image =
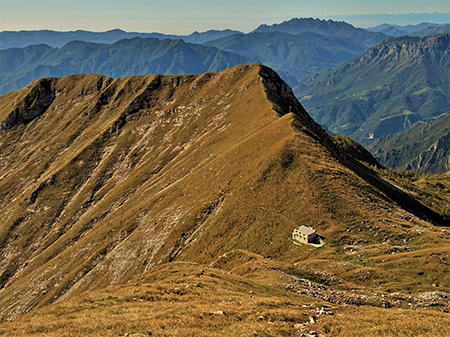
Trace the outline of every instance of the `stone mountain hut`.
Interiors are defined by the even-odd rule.
[[[313,228],[302,225],[302,226],[295,228],[292,234],[292,239],[296,240],[303,243],[310,243],[315,241],[316,237],[316,232]]]

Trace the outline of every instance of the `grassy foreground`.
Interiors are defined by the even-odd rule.
[[[85,294],[79,297],[51,305],[26,314],[12,321],[0,325],[1,336],[159,336],[297,336],[312,334],[327,336],[448,336],[450,332],[450,314],[431,310],[414,310],[332,305],[326,302],[283,290],[280,286],[280,274],[269,269],[255,274],[251,277],[240,276],[236,273],[197,264],[177,262],[163,265],[141,276],[127,284]],[[247,269],[255,269],[247,265]]]

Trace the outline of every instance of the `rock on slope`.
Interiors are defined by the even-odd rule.
[[[162,263],[179,260],[208,264],[229,250],[240,249],[286,261],[295,260],[301,251],[287,240],[298,225],[314,226],[330,244],[368,244],[386,242],[395,244],[411,237],[411,232],[397,229],[411,226],[400,204],[426,216],[426,210],[344,154],[304,110],[287,85],[271,69],[260,66],[240,66],[218,73],[177,76],[155,75],[114,79],[94,74],[78,75],[38,80],[24,88],[0,97],[0,212],[2,219],[0,226],[0,314],[3,319],[11,319],[34,308],[92,290],[123,283]],[[355,228],[368,219],[382,234],[375,236]],[[427,223],[415,218],[415,224],[432,228]]]

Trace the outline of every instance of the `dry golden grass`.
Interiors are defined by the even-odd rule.
[[[87,336],[166,336],[294,336],[298,330],[294,325],[309,321],[309,311],[301,306],[311,302],[309,299],[283,292],[276,287],[270,288],[244,278],[226,273],[220,270],[199,265],[183,263],[171,263],[146,274],[129,284],[86,294],[76,299],[58,303],[23,316],[11,322],[0,325],[0,336]]]
[[[253,260],[261,255],[272,258],[278,270],[341,290],[418,293],[436,290],[448,292],[448,248],[450,237],[438,228],[404,210],[378,187],[368,182],[369,171],[356,170],[331,147],[328,139],[295,102],[277,102],[277,113],[265,94],[268,87],[276,87],[277,77],[266,88],[262,83],[260,66],[242,66],[221,73],[192,76],[146,76],[112,80],[96,75],[83,75],[54,80],[55,100],[46,113],[34,121],[0,133],[0,211],[3,217],[0,226],[0,285],[0,317],[6,321],[32,309],[30,313],[2,326],[2,333],[34,333],[49,336],[59,333],[111,335],[153,332],[161,335],[192,334],[238,334],[241,327],[244,335],[291,335],[294,321],[305,319],[309,309],[300,309],[304,301],[319,302],[278,289],[280,274],[270,274]],[[165,283],[175,279],[144,281],[137,278],[156,266],[173,261],[213,265],[224,280],[211,276],[205,289],[199,288],[190,276],[180,279],[189,286],[181,296]],[[313,226],[328,243],[322,248],[294,244],[290,239],[292,230],[299,225]],[[14,108],[13,101],[23,99],[26,90],[0,97],[1,118]],[[146,286],[157,301],[133,300],[133,291],[146,296]],[[215,307],[225,299],[240,295],[240,303],[231,301],[227,310]],[[260,312],[266,315],[286,315],[271,323],[258,318]],[[249,289],[258,285],[260,291],[250,299]],[[262,312],[254,301],[256,295],[265,304]],[[122,284],[135,279],[120,294]],[[283,301],[292,301],[295,306],[282,306]],[[161,275],[170,275],[168,263]],[[209,314],[222,309],[227,315]],[[133,111],[125,119],[123,111]],[[51,317],[47,325],[41,317]],[[246,279],[234,278],[235,273]]]
[[[326,333],[326,336],[344,336],[348,337],[365,336],[370,337],[387,336],[410,337],[414,336],[441,337],[449,336],[450,332],[450,314],[446,313],[415,310],[393,309],[361,308],[343,308],[339,314],[334,316],[323,316],[315,327]]]
[[[324,302],[283,290],[278,286],[279,274],[273,271],[256,269],[250,261],[261,261],[262,257],[237,251],[231,254],[247,262],[244,268],[235,263],[232,272],[197,264],[173,262],[153,269],[127,284],[92,292],[33,311],[10,322],[0,324],[0,335],[5,336],[126,336],[296,336],[314,330],[327,336],[447,336],[450,331],[450,314],[433,311],[407,310],[328,305]],[[323,315],[316,312],[325,305],[330,315]],[[316,324],[310,324],[310,317],[314,317]]]

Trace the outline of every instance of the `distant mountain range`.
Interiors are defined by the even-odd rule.
[[[416,127],[396,134],[392,134],[381,138],[369,146],[368,148],[382,164],[388,167],[405,170],[412,170],[419,173],[442,173],[450,171],[450,113],[432,123],[423,123]]]
[[[74,41],[68,43],[62,48],[53,48],[46,45],[37,45],[24,48],[14,48],[0,51],[0,94],[19,88],[38,78],[47,77],[62,77],[70,74],[89,73],[98,73],[113,77],[119,77],[157,73],[166,74],[188,74],[220,71],[236,65],[261,63],[256,57],[243,56],[203,45],[186,43],[182,40],[161,40],[154,38],[135,38],[121,40],[112,44],[103,44]]]
[[[414,36],[418,36],[423,37],[449,33],[450,31],[450,24],[444,24],[446,25],[442,25],[435,27],[426,28],[422,30],[409,34],[409,35]]]
[[[0,32],[0,50],[11,48],[22,48],[31,45],[42,44],[46,44],[52,47],[62,47],[67,43],[71,41],[79,41],[101,43],[113,43],[123,39],[129,39],[137,37],[144,38],[173,39],[181,39],[189,43],[196,43],[201,44],[228,36],[245,34],[242,31],[228,29],[222,30],[211,30],[204,32],[194,32],[189,35],[180,35],[157,33],[126,32],[120,29],[115,29],[104,32],[94,32],[81,30],[64,32],[47,30],[25,31],[6,31]],[[283,32],[295,35],[306,32],[315,32],[320,34],[351,39],[354,42],[365,44],[366,47],[374,44],[388,37],[384,33],[368,31],[355,27],[345,22],[339,22],[331,20],[324,20],[309,18],[302,18],[300,19],[293,19],[279,24],[269,25],[262,25],[253,31],[256,33]]]
[[[167,74],[201,73],[207,71],[219,71],[238,64],[261,63],[274,68],[292,86],[301,86],[312,76],[363,52],[367,46],[386,38],[385,34],[369,32],[352,26],[346,23],[313,19],[294,19],[278,25],[269,26],[263,25],[257,28],[254,33],[246,34],[231,30],[194,33],[186,37],[153,33],[149,34],[129,33],[119,30],[115,30],[103,33],[96,33],[81,31],[63,33],[46,31],[40,32],[3,32],[0,36],[3,45],[26,45],[32,41],[50,44],[57,47],[51,48],[45,45],[30,47],[0,50],[0,94],[17,89],[38,78],[49,76],[61,76],[86,72],[94,72],[113,77],[120,77],[132,75],[147,75],[156,72]],[[135,35],[139,35],[141,39],[123,39],[108,45],[98,43]],[[60,44],[71,39],[83,39],[85,43],[73,41],[59,48]],[[186,41],[202,43],[208,47],[193,44],[187,45]],[[168,38],[181,40],[182,42],[171,42]],[[174,52],[175,44],[179,48]]]
[[[408,129],[420,121],[430,121],[434,118],[449,112],[450,91],[448,74],[450,70],[449,55],[449,33],[426,38],[412,37],[391,38],[369,49],[362,55],[345,62],[334,69],[324,72],[311,83],[307,89],[297,91],[297,95],[301,97],[302,103],[316,120],[334,134],[341,134],[349,136],[366,145],[383,136]]]
[[[387,39],[388,35],[432,35],[448,31],[448,26],[429,23],[408,26],[382,25],[364,30],[344,22],[306,18],[302,18],[271,25],[261,25],[248,35],[235,30],[196,32],[186,36],[155,33],[128,33],[119,29],[98,33],[78,30],[73,32],[37,31],[0,32],[0,49],[0,94],[21,88],[36,79],[44,77],[62,77],[70,74],[97,73],[113,77],[120,77],[158,73],[165,74],[191,74],[222,70],[240,64],[258,63],[266,65],[276,70],[285,81],[294,88],[295,92],[315,119],[334,134],[347,135],[366,145],[383,136],[413,127],[419,123],[432,121],[436,117],[448,112],[449,91],[448,78],[448,35],[422,39],[406,37],[397,39]]]
[[[382,32],[388,29],[389,29],[393,28],[406,33],[410,33],[414,32],[433,27],[437,27],[441,25],[438,24],[426,22],[424,22],[419,24],[413,25],[407,25],[401,26],[403,25],[387,24],[387,23],[372,27],[367,28],[366,30],[374,32]]]
[[[310,31],[325,35],[347,38],[355,42],[361,43],[367,47],[375,44],[387,38],[388,36],[380,32],[373,32],[365,30],[361,28],[356,28],[352,25],[342,21],[325,20],[309,18],[295,18],[288,21],[285,21],[279,24],[267,25],[263,24],[253,31],[256,33],[283,32],[296,35],[302,33]]]
[[[159,33],[149,33],[127,32],[119,29],[116,29],[104,32],[94,32],[79,30],[76,31],[62,32],[46,30],[28,31],[6,31],[0,32],[0,50],[11,48],[22,48],[31,45],[42,44],[46,44],[52,47],[62,47],[69,42],[74,41],[79,41],[101,43],[106,43],[110,44],[123,39],[131,39],[136,37],[145,38],[157,38],[161,40],[166,39],[182,39],[186,42],[193,43],[202,43],[231,35],[244,33],[233,30],[210,30],[202,33],[196,32],[189,35],[171,35]]]
[[[398,26],[400,25],[383,24],[378,26],[367,28],[368,31],[376,32],[380,32],[390,36],[396,37],[408,35],[413,36],[425,36],[449,33],[449,24],[437,24],[425,22],[420,24],[414,25]]]
[[[335,66],[343,61],[360,54],[366,49],[364,45],[353,41],[347,38],[324,35],[314,32],[309,31],[295,34],[277,31],[269,32],[258,32],[242,35],[234,35],[226,37],[206,43],[205,45],[246,56],[250,56],[257,57],[262,63],[271,67],[277,71],[291,86],[302,85],[310,77],[325,69]]]

